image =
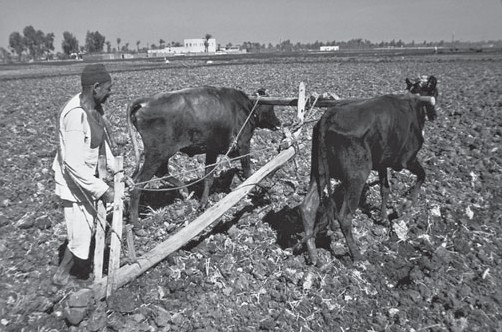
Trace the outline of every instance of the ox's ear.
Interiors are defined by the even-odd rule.
[[[406,82],[407,87],[406,88],[407,90],[411,90],[411,88],[413,85],[413,83],[408,79],[410,78],[406,78],[405,82]]]
[[[257,94],[261,96],[267,96],[267,93],[266,88],[260,88],[257,90]]]
[[[427,89],[428,91],[432,91],[436,88],[437,80],[434,76],[431,75],[428,80],[427,83]]]

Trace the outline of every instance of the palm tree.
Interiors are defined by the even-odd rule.
[[[206,34],[205,37],[204,45],[205,49],[206,54],[208,51],[209,41],[212,37],[212,35],[210,34]]]
[[[139,48],[140,42],[139,39],[136,43],[137,49],[138,54],[139,52]]]
[[[165,41],[162,39],[160,39],[159,42],[159,48],[163,49],[165,46]]]
[[[116,39],[117,43],[117,51],[121,52],[120,51],[120,48],[121,38],[119,37]]]

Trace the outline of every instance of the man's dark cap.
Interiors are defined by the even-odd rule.
[[[91,86],[97,83],[102,83],[106,82],[111,81],[111,77],[103,64],[91,64],[85,66],[82,72],[81,77],[81,83],[83,87],[87,86]]]

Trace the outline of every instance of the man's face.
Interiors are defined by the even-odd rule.
[[[112,82],[108,80],[108,82],[101,83],[97,83],[94,88],[95,92],[94,98],[95,98],[96,103],[101,104],[105,103],[108,98],[112,93],[111,90],[112,86]]]

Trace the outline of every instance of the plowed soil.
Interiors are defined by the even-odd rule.
[[[418,155],[428,175],[415,206],[403,212],[397,209],[415,178],[407,172],[391,172],[391,197],[388,204],[392,227],[378,225],[379,187],[368,190],[366,207],[357,212],[354,219],[354,236],[366,260],[352,264],[342,235],[335,232],[336,242],[331,244],[323,237],[318,238],[321,266],[309,266],[306,253],[292,253],[292,248],[302,236],[302,227],[297,208],[305,195],[309,179],[311,122],[304,130],[301,139],[305,146],[289,163],[261,183],[251,195],[229,210],[219,222],[132,282],[117,290],[109,301],[94,301],[80,325],[71,327],[62,315],[66,295],[90,284],[89,274],[80,272],[68,287],[57,287],[51,283],[65,235],[62,208],[53,191],[54,185],[51,165],[56,150],[55,115],[66,100],[79,91],[79,73],[83,64],[0,68],[1,205],[0,216],[0,331],[239,331],[275,330],[282,331],[502,331],[502,189],[502,113],[502,55],[482,54],[391,57],[286,57],[247,62],[215,60],[210,66],[193,59],[169,63],[106,63],[114,79],[114,93],[106,108],[125,157],[126,173],[130,175],[135,164],[126,128],[125,105],[133,99],[163,91],[202,85],[237,87],[250,94],[264,86],[272,96],[296,97],[299,81],[306,82],[307,94],[333,92],[344,98],[363,98],[404,91],[405,79],[429,74],[438,77],[438,119],[425,125],[425,143]],[[201,214],[198,208],[199,185],[189,187],[196,193],[186,202],[176,192],[148,193],[143,194],[141,216],[149,236],[136,239],[137,254],[141,256]],[[276,156],[283,133],[257,130],[252,141],[254,171]],[[204,157],[189,158],[181,154],[172,159],[171,173],[186,182],[202,177]],[[236,162],[222,166],[210,200],[214,204],[241,181],[237,175],[240,165]],[[296,109],[277,106],[276,112],[286,126],[293,124]],[[324,109],[314,109],[310,116],[318,120]]]

